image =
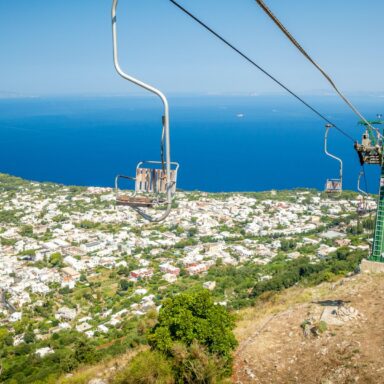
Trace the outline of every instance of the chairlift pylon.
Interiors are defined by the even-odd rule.
[[[131,207],[146,219],[152,222],[160,222],[166,219],[171,211],[172,203],[176,190],[177,175],[179,167],[179,163],[171,162],[170,141],[169,112],[169,106],[166,96],[158,89],[134,77],[127,74],[121,69],[118,58],[117,25],[116,8],[117,10],[118,0],[113,0],[112,9],[113,60],[116,71],[123,79],[127,80],[156,95],[161,99],[164,107],[164,113],[162,118],[161,157],[161,161],[143,161],[139,162],[136,168],[136,177],[130,177],[122,175],[118,175],[115,180],[116,202],[119,205],[123,205]],[[132,193],[122,192],[119,187],[119,182],[122,179],[129,180],[135,182],[135,188]],[[144,208],[159,208],[164,207],[165,211],[157,216],[153,216],[142,209]],[[165,161],[164,158],[164,145],[165,147]]]
[[[326,124],[325,128],[326,128],[325,134],[324,145],[325,154],[330,157],[338,161],[340,165],[339,179],[327,179],[326,181],[325,192],[328,193],[341,193],[342,191],[343,169],[343,164],[342,160],[328,151],[328,138],[329,130],[334,126],[330,124]]]

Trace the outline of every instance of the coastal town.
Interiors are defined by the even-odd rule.
[[[270,279],[266,267],[278,256],[290,261],[306,255],[315,264],[341,247],[362,250],[368,254],[371,231],[368,225],[361,226],[371,218],[369,212],[375,209],[375,201],[351,192],[341,196],[329,196],[314,190],[301,190],[277,192],[214,194],[195,192],[178,192],[172,213],[164,224],[148,224],[129,208],[116,206],[114,192],[111,188],[81,187],[70,187],[53,184],[30,182],[1,174],[0,195],[0,288],[1,292],[0,327],[6,328],[14,346],[27,342],[26,333],[20,324],[29,324],[34,339],[41,342],[35,352],[41,358],[55,351],[43,342],[54,334],[66,330],[73,330],[86,336],[106,341],[122,324],[157,310],[163,298],[188,286],[202,286],[216,294],[218,304],[228,306],[237,295],[236,291],[220,287],[213,271],[254,265],[258,267],[257,279],[261,281]],[[358,215],[363,206],[365,215]]]

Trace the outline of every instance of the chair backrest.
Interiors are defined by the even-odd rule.
[[[341,192],[342,190],[342,184],[341,180],[337,179],[333,180],[327,180],[326,185],[326,190],[330,192]]]
[[[136,174],[135,193],[167,193],[166,182],[167,179],[166,174],[166,170],[161,169],[147,168],[143,168],[137,167]],[[171,170],[170,179],[172,183],[171,191],[173,195],[176,191],[177,170]]]

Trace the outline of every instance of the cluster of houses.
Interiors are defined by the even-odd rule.
[[[114,196],[112,190],[105,188],[90,188],[81,190],[73,196],[67,187],[58,187],[49,193],[44,193],[36,182],[29,188],[19,189],[10,200],[8,191],[0,191],[0,210],[16,215],[17,221],[0,223],[0,238],[4,240],[0,246],[0,288],[3,297],[0,307],[0,322],[15,322],[21,320],[23,308],[33,304],[34,297],[44,300],[44,296],[53,290],[64,288],[74,289],[83,276],[87,279],[101,269],[115,270],[129,267],[131,260],[137,266],[129,271],[128,280],[145,286],[145,281],[158,274],[169,285],[180,279],[182,269],[189,276],[202,275],[218,262],[235,266],[247,262],[266,264],[279,252],[281,245],[280,238],[301,235],[302,244],[311,243],[317,246],[315,257],[323,257],[341,246],[350,246],[344,233],[325,233],[321,236],[311,236],[322,224],[322,216],[337,217],[354,213],[360,201],[325,199],[312,192],[293,192],[294,200],[282,201],[272,194],[270,199],[244,194],[229,194],[224,198],[201,193],[198,199],[191,199],[189,193],[179,193],[177,206],[161,229],[149,226],[132,211],[127,208],[114,206]],[[90,337],[97,332],[106,333],[127,314],[141,315],[156,307],[153,296],[143,287],[134,294],[143,296],[140,302],[134,303],[131,308],[116,313],[102,314],[108,319],[95,327],[83,312],[63,306],[58,309],[55,315],[59,323],[57,329],[72,327]],[[294,259],[301,254],[293,249],[287,256]],[[215,282],[205,282],[205,288],[215,289]],[[328,245],[329,240],[335,241],[332,246]],[[192,239],[192,246],[187,242]],[[186,246],[179,246],[184,241]],[[50,353],[44,350],[41,354]]]

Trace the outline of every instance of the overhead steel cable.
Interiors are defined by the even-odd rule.
[[[263,0],[255,0],[261,8],[266,14],[292,43],[321,73],[326,79],[341,98],[364,123],[372,129],[377,131],[380,135],[380,132],[368,122],[368,121],[362,114],[342,92],[337,86],[330,76],[324,70],[305,50],[287,29],[264,2]]]
[[[337,130],[346,137],[352,141],[355,142],[352,136],[351,136],[331,121],[324,115],[295,93],[275,77],[269,73],[269,72],[259,65],[248,56],[237,48],[227,40],[194,15],[189,11],[174,0],[168,0],[175,6],[184,13],[190,17],[208,31],[237,53],[247,61],[263,73],[281,87],[303,104],[328,124],[330,124]]]

